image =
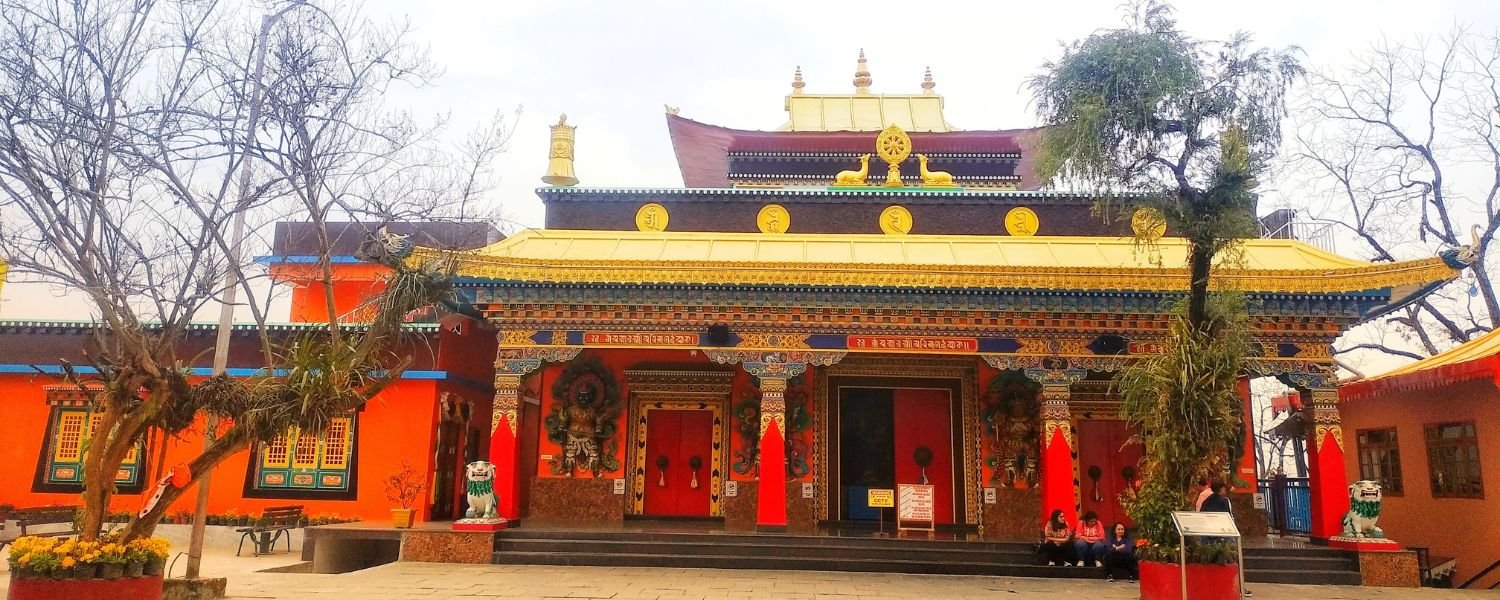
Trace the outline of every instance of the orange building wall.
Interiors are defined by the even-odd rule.
[[[335,310],[338,321],[353,322],[364,320],[354,311],[385,288],[385,277],[389,272],[388,268],[370,263],[332,265],[332,282]],[[293,285],[289,318],[290,322],[329,322],[323,275],[315,265],[297,264],[278,264],[271,267],[270,274],[277,282]]]
[[[1391,394],[1345,401],[1340,406],[1346,453],[1346,471],[1351,482],[1360,480],[1356,432],[1361,429],[1397,427],[1404,496],[1386,495],[1379,524],[1388,537],[1404,545],[1429,547],[1433,556],[1453,556],[1458,558],[1454,582],[1459,584],[1500,557],[1500,513],[1495,500],[1500,497],[1500,393],[1490,381],[1475,381],[1415,392]],[[1475,421],[1479,445],[1481,473],[1486,499],[1431,498],[1424,425],[1457,421]]]
[[[309,515],[327,514],[368,519],[388,519],[390,504],[386,499],[382,480],[396,470],[404,458],[420,473],[432,473],[435,407],[439,381],[410,379],[398,381],[369,402],[358,416],[356,462],[356,500],[267,499],[242,497],[250,454],[247,450],[228,457],[213,473],[208,512],[257,514],[267,506],[303,505]],[[77,493],[32,493],[37,458],[41,453],[49,411],[42,386],[58,384],[56,378],[30,375],[0,375],[0,398],[6,418],[0,419],[0,440],[5,440],[5,460],[0,461],[0,502],[20,507],[75,504],[81,502]],[[202,426],[168,442],[167,467],[188,461],[202,451]],[[143,494],[122,494],[113,499],[112,511],[137,511],[144,501]],[[158,445],[148,448],[147,494],[161,476],[154,471]],[[169,511],[173,513],[191,510],[196,491],[187,493]],[[425,520],[430,512],[424,504],[417,515]]]

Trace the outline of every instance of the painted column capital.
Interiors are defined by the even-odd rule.
[[[513,435],[517,432],[517,424],[519,404],[519,388],[524,377],[542,367],[545,362],[565,362],[578,356],[582,348],[544,347],[531,347],[529,348],[502,348],[497,351],[494,367],[495,371],[494,384],[495,394],[492,410],[492,433],[498,429],[503,419]]]

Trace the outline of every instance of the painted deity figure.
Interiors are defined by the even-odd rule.
[[[586,467],[597,476],[600,470],[599,446],[597,437],[599,416],[595,406],[598,393],[594,386],[585,384],[577,389],[573,402],[563,411],[566,422],[566,441],[562,465],[563,469],[569,476],[573,475],[577,459],[580,454],[586,458]]]
[[[1034,402],[1030,397],[1029,390],[1008,390],[1005,399],[1008,409],[1001,431],[1005,471],[1004,486],[1023,489],[1036,485],[1038,472],[1038,456],[1036,446],[1037,430],[1033,408]]]

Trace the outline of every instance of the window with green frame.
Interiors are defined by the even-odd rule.
[[[90,405],[77,403],[58,403],[53,405],[48,421],[44,451],[39,458],[38,470],[33,487],[35,492],[81,492],[84,478],[84,459],[90,440],[102,419],[102,414],[95,412]],[[145,452],[144,443],[140,443],[130,451],[116,472],[115,482],[120,492],[133,493],[140,491],[142,475],[142,458]]]
[[[269,442],[260,445],[255,453],[251,476],[247,482],[246,495],[252,497],[320,497],[351,494],[354,489],[354,454],[356,419],[351,416],[334,418],[322,435],[293,428]]]

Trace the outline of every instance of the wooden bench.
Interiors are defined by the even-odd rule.
[[[18,509],[9,514],[17,523],[17,537],[33,536],[42,537],[52,537],[75,536],[80,533],[77,527],[78,506],[50,506]],[[32,529],[42,525],[66,525],[66,529],[39,532]],[[10,544],[15,538],[0,540],[0,550]]]
[[[304,506],[293,506],[271,507],[264,510],[260,518],[253,525],[235,530],[242,535],[236,555],[240,555],[244,542],[248,538],[254,540],[255,556],[271,553],[276,542],[285,536],[287,551],[291,552],[291,532],[302,525]]]

